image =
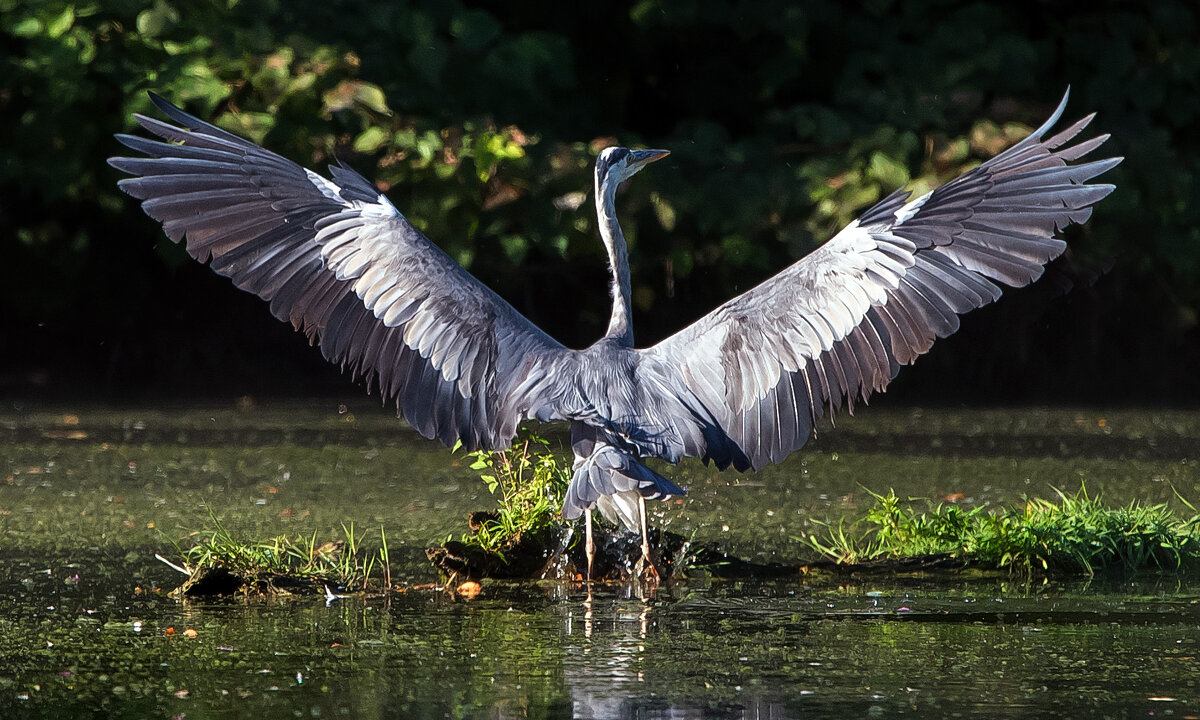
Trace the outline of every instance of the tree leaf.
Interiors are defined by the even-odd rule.
[[[353,147],[355,151],[363,153],[370,153],[375,151],[385,144],[389,138],[389,134],[384,128],[377,126],[371,126],[365,130],[354,140]]]
[[[46,28],[47,35],[52,38],[58,38],[68,31],[73,25],[75,18],[75,11],[74,6],[67,6],[58,16],[52,19],[47,23]]]

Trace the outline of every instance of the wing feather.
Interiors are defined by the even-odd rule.
[[[1046,132],[1059,120],[1066,105],[1066,95],[1049,120],[1022,141],[943,186],[914,200],[902,189],[885,198],[823,246],[769,280],[725,304],[677,334],[642,352],[644,373],[654,373],[656,383],[690,411],[705,441],[702,457],[720,466],[755,467],[780,459],[806,442],[814,421],[824,413],[884,389],[897,370],[930,349],[935,339],[957,331],[961,314],[999,299],[998,282],[1018,288],[1040,277],[1045,265],[1067,247],[1056,235],[1069,224],[1087,221],[1093,205],[1113,191],[1113,185],[1086,183],[1120,163],[1121,157],[1070,164],[1100,147],[1106,135],[1067,146],[1092,120],[1091,114],[1045,140]]]
[[[162,140],[119,134],[117,140],[144,157],[112,157],[110,165],[133,176],[120,181],[120,188],[140,201],[147,214],[162,223],[167,236],[238,286],[267,300],[274,316],[290,322],[320,346],[326,358],[378,388],[419,432],[449,444],[460,440],[469,448],[507,446],[520,421],[536,412],[545,418],[559,416],[559,399],[564,392],[547,369],[571,354],[455,263],[411,225],[366,179],[341,164],[330,167],[333,181],[190,115],[153,94],[152,101],[174,124],[138,115],[139,125]],[[520,364],[526,372],[521,376],[500,371]]]

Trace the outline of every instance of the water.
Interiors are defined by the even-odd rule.
[[[396,575],[413,586],[437,580],[423,559],[423,547],[462,530],[466,512],[490,505],[490,496],[464,463],[404,430],[376,406],[293,405],[239,409],[11,411],[0,418],[0,717],[166,717],[597,718],[1030,717],[1200,717],[1200,582],[1193,578],[1147,577],[1031,584],[994,578],[871,578],[737,582],[690,578],[639,598],[630,588],[549,583],[487,583],[474,601],[420,588],[388,597],[185,603],[165,595],[182,577],[152,558],[219,521],[236,534],[261,538],[281,533],[339,535],[342,522],[388,533]],[[1020,412],[872,411],[839,422],[783,465],[755,475],[721,474],[692,462],[671,473],[691,490],[687,499],[657,505],[657,522],[755,559],[794,562],[810,556],[800,537],[818,520],[842,517],[870,504],[868,489],[976,505],[1001,505],[1085,485],[1116,503],[1135,499],[1172,503],[1200,497],[1200,413],[1019,410]]]

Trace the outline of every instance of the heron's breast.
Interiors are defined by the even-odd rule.
[[[640,415],[643,402],[637,377],[635,358],[629,349],[617,347],[593,347],[580,353],[571,371],[574,377],[574,387],[579,397],[580,404],[588,414],[595,414],[595,419],[606,423],[627,423],[634,420]]]

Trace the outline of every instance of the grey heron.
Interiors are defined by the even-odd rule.
[[[1070,145],[1094,113],[1044,140],[1065,109],[1067,95],[1044,125],[1012,147],[935,190],[913,199],[903,188],[883,199],[813,252],[654,346],[634,347],[628,255],[615,207],[616,187],[667,152],[608,147],[595,160],[595,208],[611,271],[611,316],[604,336],[584,350],[568,349],[541,330],[432,243],[369,181],[339,161],[326,178],[183,111],[152,93],[153,103],[176,125],[138,114],[137,123],[161,140],[122,134],[117,139],[141,157],[113,157],[109,164],[131,176],[118,184],[194,258],[270,303],[271,313],[307,334],[328,360],[373,383],[420,435],[470,449],[505,449],[524,420],[568,420],[575,462],[562,513],[570,520],[585,514],[590,574],[592,508],[642,534],[643,560],[653,572],[646,535],[646,500],[681,494],[685,491],[643,462],[650,457],[674,464],[687,455],[742,472],[782,460],[805,443],[819,417],[884,389],[897,371],[959,328],[959,315],[999,299],[999,283],[1019,288],[1035,280],[1067,245],[1056,235],[1069,224],[1083,222],[1114,185],[1086,183],[1121,162],[1120,157],[1077,162],[1107,140],[1107,134]]]

